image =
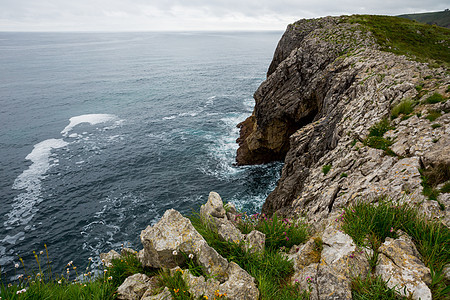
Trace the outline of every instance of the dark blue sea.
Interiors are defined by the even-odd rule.
[[[119,250],[122,244],[140,250],[140,231],[157,221],[167,209],[174,208],[187,215],[206,201],[210,191],[217,191],[224,200],[234,202],[240,209],[252,212],[259,211],[266,197],[274,188],[281,170],[281,164],[240,167],[234,165],[238,133],[236,125],[250,115],[254,107],[253,93],[264,79],[281,32],[192,32],[188,33],[0,33],[0,264],[3,272],[14,274],[14,264],[19,262],[19,256],[33,267],[33,251],[40,252],[47,244],[54,271],[62,270],[71,259],[79,266],[86,266],[90,256],[98,264],[98,254],[112,249]]]

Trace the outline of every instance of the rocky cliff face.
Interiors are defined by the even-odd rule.
[[[263,206],[263,212],[270,213],[277,211],[286,215],[301,214],[312,220],[319,220],[359,199],[374,199],[383,195],[419,204],[430,214],[443,219],[449,225],[450,198],[448,193],[440,192],[434,201],[423,195],[423,184],[420,172],[439,173],[440,179],[434,181],[433,186],[437,192],[444,181],[449,180],[450,158],[450,112],[449,91],[450,77],[444,68],[431,68],[426,64],[412,61],[403,56],[381,51],[371,33],[361,29],[360,25],[346,23],[342,17],[328,17],[314,20],[302,20],[288,26],[278,45],[268,72],[268,76],[255,93],[255,107],[252,116],[238,125],[241,129],[237,161],[239,165],[264,163],[274,160],[285,160],[280,181]],[[388,130],[376,139],[386,142],[382,146],[370,142],[369,131],[384,119]],[[396,115],[391,114],[395,106],[409,102],[412,109]],[[426,100],[434,94],[438,100]]]

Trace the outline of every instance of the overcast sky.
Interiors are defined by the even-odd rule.
[[[386,1],[364,0],[0,0],[0,31],[148,31],[201,30],[284,30],[288,24],[302,18],[311,18],[331,15],[354,14],[373,14],[396,15],[406,13],[414,13],[445,10],[449,5],[448,0],[390,0]]]

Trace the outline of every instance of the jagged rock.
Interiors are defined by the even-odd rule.
[[[175,210],[171,209],[166,211],[160,221],[153,226],[148,226],[141,234],[141,240],[144,246],[143,256],[142,262],[144,266],[174,268],[183,262],[183,256],[178,252],[181,251],[188,255],[193,253],[195,262],[203,268],[204,272],[220,282],[220,289],[226,292],[229,299],[258,299],[259,293],[253,278],[244,270],[234,263],[227,260],[218,254],[216,250],[208,245],[201,235],[197,232],[188,219]]]
[[[147,290],[155,287],[155,282],[150,279],[147,275],[138,273],[128,277],[119,287],[117,291],[118,293],[118,299],[127,300],[137,300],[141,298]]]
[[[449,283],[450,283],[450,264],[448,264],[443,267],[443,272],[445,280]]]
[[[189,220],[173,209],[166,211],[160,221],[153,226],[149,226],[141,232],[141,241],[144,247],[143,258],[141,262],[145,266],[160,268],[161,267],[171,268],[175,267],[183,261],[182,255],[179,255],[178,251],[182,251],[188,254],[193,254],[198,255],[199,249],[207,243],[200,234],[195,229]]]
[[[218,218],[226,218],[226,212],[224,208],[222,200],[219,194],[215,192],[210,192],[207,203],[201,206],[200,211],[200,215],[204,218],[208,219],[209,217],[210,216]]]
[[[258,252],[262,252],[264,250],[265,240],[266,235],[258,230],[254,230],[245,236],[245,239],[244,248],[248,251],[252,253]]]
[[[228,280],[221,284],[219,290],[226,292],[228,299],[245,300],[255,300],[259,298],[259,291],[256,287],[254,280],[248,273],[241,268],[234,262],[230,262],[227,271],[228,276]]]
[[[368,256],[372,253],[366,249],[358,249],[350,236],[340,231],[333,226],[328,226],[324,232],[322,237],[323,245],[323,249],[321,253],[321,259],[318,268],[316,281],[319,299],[351,299],[351,278],[358,276],[365,277],[371,269],[368,260]]]
[[[166,286],[162,292],[155,295],[152,295],[152,290],[147,290],[142,297],[141,300],[172,300],[173,298],[168,288]]]
[[[321,252],[315,240],[316,239],[321,239],[317,237],[313,237],[308,240],[305,244],[298,246],[292,247],[291,252],[287,257],[292,261],[294,265],[294,269],[296,273],[301,273],[304,268],[310,265],[315,263],[319,263],[321,254]],[[294,279],[298,279],[295,274],[293,277]]]
[[[99,256],[105,266],[108,267],[112,266],[111,262],[113,259],[117,259],[120,258],[120,254],[114,250],[111,250],[107,253],[101,253]]]
[[[431,291],[426,284],[431,284],[431,275],[429,270],[420,259],[420,255],[410,237],[401,232],[398,232],[400,238],[394,239],[388,237],[378,250],[379,254],[376,270],[376,274],[381,276],[382,279],[387,282],[387,286],[391,288],[395,287],[398,293],[405,296],[412,294],[413,299],[419,299],[423,300],[432,299]]]
[[[230,220],[235,220],[236,216],[238,213],[234,204],[230,202],[227,202],[224,207],[226,211],[227,219]]]
[[[218,234],[220,238],[226,241],[237,243],[238,243],[244,239],[244,235],[228,220],[224,222],[220,222],[217,226]]]
[[[306,266],[300,270],[295,273],[292,278],[291,283],[298,286],[301,292],[306,291],[310,293],[310,300],[318,300],[317,279],[317,274],[319,263],[313,263]]]
[[[387,196],[394,198],[405,197],[407,202],[420,203],[427,199],[423,196],[419,170],[424,165],[436,165],[435,161],[448,162],[450,127],[449,101],[428,105],[418,104],[408,118],[398,117],[391,122],[394,127],[383,136],[392,142],[390,156],[384,150],[369,148],[363,142],[368,135],[370,127],[384,118],[389,118],[391,109],[403,100],[415,98],[422,103],[431,93],[438,92],[448,98],[449,94],[450,77],[444,69],[431,69],[427,65],[409,60],[404,57],[378,50],[373,36],[354,24],[349,24],[339,17],[299,21],[289,26],[278,45],[266,79],[255,93],[255,107],[251,116],[239,125],[241,129],[237,159],[237,164],[252,164],[284,159],[285,164],[276,188],[268,197],[263,206],[263,213],[277,213],[287,216],[306,213],[307,219],[315,223],[360,198],[371,199]],[[437,110],[443,115],[431,123],[427,118],[428,113]],[[325,176],[322,171],[323,165],[332,165],[331,171]],[[427,94],[419,94],[416,89],[419,84],[427,90]],[[447,214],[442,211],[437,214],[442,220]]]

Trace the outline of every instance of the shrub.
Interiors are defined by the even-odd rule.
[[[390,123],[388,119],[385,118],[380,121],[380,122],[373,125],[369,130],[369,137],[383,137],[384,134],[389,130],[393,129],[390,125]]]
[[[343,178],[348,176],[347,173],[345,173],[345,172],[341,174],[340,177]]]
[[[442,115],[441,112],[434,110],[432,110],[425,118],[432,122],[433,122]]]
[[[438,102],[442,102],[446,99],[440,94],[435,92],[424,101],[424,103],[431,104],[440,103]]]
[[[328,175],[327,174],[331,169],[331,165],[325,165],[322,167],[322,171],[324,175]]]
[[[431,127],[434,129],[442,127],[442,125],[437,123],[434,124],[433,123]]]
[[[410,99],[406,99],[402,101],[393,108],[391,112],[391,117],[394,119],[398,117],[401,114],[407,115],[413,112],[414,105],[415,103]]]

